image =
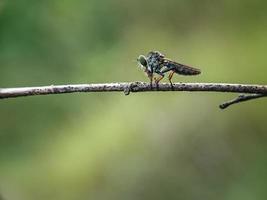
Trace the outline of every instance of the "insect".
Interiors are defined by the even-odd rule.
[[[160,76],[158,78],[154,77],[154,80],[157,85],[164,77],[165,73],[170,72],[168,76],[169,81],[172,87],[173,87],[171,79],[172,79],[174,73],[176,73],[182,75],[197,75],[201,73],[200,69],[195,68],[182,64],[178,63],[167,58],[161,53],[157,51],[150,51],[147,56],[141,55],[137,58],[138,65],[142,68],[147,75],[150,80],[151,87],[152,85],[154,72]]]

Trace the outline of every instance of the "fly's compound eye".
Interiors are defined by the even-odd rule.
[[[147,67],[147,61],[145,57],[146,56],[140,55],[137,60],[142,66]]]

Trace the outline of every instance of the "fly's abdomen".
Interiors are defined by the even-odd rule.
[[[201,73],[201,70],[193,67],[188,66],[183,64],[177,63],[173,61],[172,61],[169,60],[165,62],[165,66],[173,70],[175,73],[183,75],[197,75]]]

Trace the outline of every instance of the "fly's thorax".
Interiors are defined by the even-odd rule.
[[[148,70],[152,71],[159,70],[161,68],[164,61],[164,55],[157,51],[152,51],[150,52],[149,52],[147,56],[147,60]]]

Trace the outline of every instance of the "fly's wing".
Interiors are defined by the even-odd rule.
[[[164,61],[163,65],[167,67],[168,70],[165,71],[169,71],[171,70],[178,74],[185,75],[197,75],[201,73],[200,69],[199,69],[182,64],[178,63],[168,59],[164,59]]]

